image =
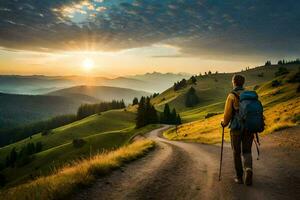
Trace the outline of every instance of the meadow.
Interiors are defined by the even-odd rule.
[[[33,155],[30,163],[21,166],[13,167],[8,167],[1,171],[5,176],[7,182],[6,187],[14,186],[37,178],[44,175],[50,174],[58,168],[62,167],[67,163],[94,155],[103,151],[113,150],[130,142],[131,138],[137,134],[144,133],[157,127],[156,125],[148,126],[142,129],[135,129],[135,113],[122,110],[111,110],[100,114],[96,114],[91,116],[53,130],[46,135],[40,133],[21,141],[4,147],[0,149],[0,162],[4,163],[7,155],[10,154],[11,149],[16,148],[17,153],[25,145],[29,143],[34,143],[41,142],[43,146],[42,151]],[[74,146],[74,141],[75,139],[83,141],[83,144],[79,147]]]
[[[59,169],[51,175],[38,178],[31,182],[14,187],[4,191],[0,192],[1,199],[19,200],[32,199],[43,199],[41,200],[60,199],[65,198],[73,192],[83,187],[91,184],[99,176],[107,174],[113,170],[119,168],[127,162],[134,160],[145,154],[154,147],[154,142],[150,140],[140,140],[122,147],[116,150],[95,155],[93,157],[76,162]]]
[[[257,92],[263,104],[264,108],[265,124],[266,122],[265,130],[261,135],[267,134],[286,128],[296,126],[300,124],[300,94],[297,90],[300,84],[294,83],[289,83],[289,80],[297,73],[293,71],[288,75],[281,76],[261,84],[261,85],[248,86],[248,89],[255,87],[257,88],[256,92]],[[187,121],[197,119],[198,117],[198,120],[186,123],[177,127],[164,132],[164,136],[169,139],[174,140],[196,141],[201,143],[212,144],[219,143],[221,140],[221,133],[222,129],[220,123],[223,118],[222,110],[223,110],[225,101],[218,103],[203,107],[198,107],[194,109],[182,112],[183,119]],[[229,141],[229,130],[225,128],[225,140]],[[208,118],[204,117],[211,112],[217,113],[213,116]],[[273,86],[274,82],[279,82],[280,84]]]

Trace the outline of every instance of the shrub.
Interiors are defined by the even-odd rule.
[[[297,89],[297,93],[299,93],[300,91],[300,84],[299,84]]]
[[[273,80],[272,83],[272,87],[277,87],[281,85],[281,82],[278,80]]]
[[[73,139],[73,146],[76,148],[81,148],[86,142],[86,141],[80,138],[76,138],[78,139]]]
[[[253,89],[254,90],[260,89],[259,88],[260,86],[259,85],[255,85]]]
[[[41,134],[42,136],[46,136],[50,134],[51,134],[52,131],[50,130],[43,130]]]
[[[212,117],[219,114],[220,113],[208,113],[207,115],[206,113],[205,119]]]

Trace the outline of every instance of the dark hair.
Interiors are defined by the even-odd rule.
[[[244,85],[245,81],[245,77],[241,75],[237,74],[233,76],[232,80],[235,86],[243,87],[242,86]]]

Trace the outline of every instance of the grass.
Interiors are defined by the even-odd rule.
[[[149,125],[140,129],[131,128],[129,129],[106,132],[102,132],[81,138],[87,142],[80,148],[75,148],[72,143],[72,140],[66,143],[46,150],[36,154],[32,162],[22,167],[14,168],[7,168],[1,172],[5,174],[6,178],[9,182],[6,187],[10,187],[22,183],[40,176],[50,174],[53,170],[73,161],[76,160],[89,157],[90,155],[94,155],[100,152],[104,151],[113,150],[129,143],[133,137],[137,135],[141,135],[159,127],[159,125]]]
[[[96,114],[76,122],[66,125],[53,130],[50,134],[46,136],[42,136],[42,134],[38,134],[34,135],[31,139],[29,138],[23,140],[13,144],[0,148],[0,162],[4,162],[6,155],[8,155],[12,148],[14,147],[18,150],[23,146],[30,142],[36,143],[37,142],[42,142],[43,146],[43,150],[45,150],[65,144],[71,142],[75,138],[81,138],[96,134],[103,132],[119,130],[125,129],[130,127],[133,128],[134,126],[134,122],[135,114],[130,112],[126,112],[121,110],[113,110],[111,111],[104,112],[100,115]]]
[[[203,116],[207,114],[200,111],[202,108],[206,110],[208,106],[213,105],[220,105],[215,107],[209,107],[213,110],[208,110],[208,112],[212,112],[219,111],[223,102],[227,95],[232,89],[231,79],[234,73],[220,73],[201,77],[197,77],[197,85],[189,85],[187,88],[176,91],[171,88],[167,90],[151,101],[158,110],[163,110],[164,105],[167,103],[170,105],[171,109],[174,107],[182,114],[185,122],[190,122],[199,119],[203,118]],[[275,64],[275,66],[264,67],[259,67],[255,68],[245,71],[238,73],[246,76],[246,85],[248,88],[252,88],[257,85],[261,85],[268,81],[272,81],[275,77],[274,73],[278,70],[279,66]],[[197,106],[193,108],[189,108],[185,107],[185,95],[187,91],[191,86],[193,86],[196,90],[200,100],[200,102]],[[285,67],[292,73],[296,72],[300,65],[286,65]],[[193,112],[193,116],[189,117],[189,112]],[[257,76],[263,72],[263,77]]]
[[[206,106],[194,108],[195,109],[185,111],[180,113],[182,120],[184,123],[189,122],[195,121],[200,119],[204,119],[207,114],[212,113],[222,113],[225,105],[225,102],[220,102],[216,103]]]
[[[39,178],[33,181],[1,192],[0,197],[2,196],[2,199],[16,200],[29,199],[41,199],[45,200],[54,199],[61,199],[72,193],[74,191],[79,188],[91,184],[95,180],[97,176],[107,174],[114,169],[121,167],[125,163],[136,159],[144,154],[154,147],[154,142],[149,140],[141,140],[120,148],[114,151],[98,154],[90,159],[86,159],[62,168],[55,173],[49,176]]]
[[[129,111],[119,110],[114,110],[110,111],[104,112],[101,115],[97,114],[53,130],[51,134],[44,136],[40,134],[34,135],[32,139],[28,138],[0,149],[0,162],[5,164],[5,158],[15,146],[18,152],[23,146],[30,142],[42,142],[43,146],[42,152],[35,154],[33,160],[28,164],[21,167],[14,168],[8,167],[1,171],[0,173],[4,174],[7,181],[6,187],[11,187],[43,175],[46,175],[52,172],[55,168],[63,166],[66,163],[93,155],[104,150],[112,150],[126,144],[137,134],[142,134],[158,127],[154,125],[145,127],[141,129],[135,129],[135,113]],[[79,148],[75,148],[72,143],[73,139],[77,139],[80,138],[84,140],[85,144]]]
[[[287,83],[288,76],[284,77],[279,77],[283,83],[281,86],[275,88],[271,86],[271,81],[262,84],[259,90],[257,91],[264,106],[265,121],[266,125],[265,130],[261,135],[269,134],[276,131],[295,126],[300,125],[300,94],[295,92],[299,84],[293,84]],[[214,108],[219,109],[218,107],[222,104],[213,104],[213,105],[183,112],[183,119],[194,119],[199,118],[201,119],[192,122],[186,123],[178,127],[177,133],[175,127],[163,133],[165,137],[171,140],[179,140],[192,141],[209,144],[219,143],[221,140],[221,129],[220,122],[223,118],[223,114],[220,114],[207,119],[203,119],[203,114],[207,113],[207,110]],[[225,140],[229,141],[229,130],[226,128],[225,135]]]

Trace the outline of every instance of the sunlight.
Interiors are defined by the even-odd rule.
[[[92,59],[88,58],[87,58],[83,60],[82,65],[82,66],[85,71],[91,71],[94,67],[94,61]]]

